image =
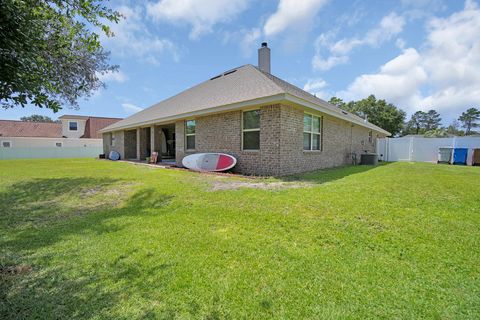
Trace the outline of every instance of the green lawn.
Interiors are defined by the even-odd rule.
[[[148,318],[171,319],[301,319],[431,318],[448,319],[480,319],[480,168],[418,163],[395,163],[374,167],[360,166],[321,171],[305,175],[283,179],[242,179],[96,160],[34,160],[0,161],[0,319],[21,318],[54,319],[125,319]]]

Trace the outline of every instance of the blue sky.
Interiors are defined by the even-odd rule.
[[[42,114],[55,118],[64,114],[74,114],[119,117],[126,117],[224,71],[240,65],[257,63],[257,49],[262,41],[267,41],[272,51],[272,73],[325,99],[335,95],[347,100],[360,99],[372,94],[393,103],[410,114],[416,110],[438,109],[447,124],[467,108],[480,105],[480,8],[475,0],[414,0],[385,1],[283,0],[260,1],[244,0],[153,0],[148,2],[134,1],[111,1],[110,5],[124,14],[126,18],[112,28],[116,36],[110,39],[102,38],[103,46],[111,52],[111,62],[120,66],[120,72],[101,76],[108,87],[97,92],[87,100],[80,100],[80,110],[65,108],[57,113],[32,107],[0,110],[0,119],[14,119],[33,114]]]

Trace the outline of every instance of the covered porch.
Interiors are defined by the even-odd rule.
[[[153,125],[146,127],[141,127],[124,131],[124,160],[139,161],[143,162],[152,155],[152,152],[158,152],[157,163],[168,164],[174,164],[176,151],[175,140],[175,123],[171,123],[169,124]]]

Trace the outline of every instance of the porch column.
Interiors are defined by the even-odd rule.
[[[155,127],[153,124],[150,128],[150,147],[151,153],[154,152],[159,151],[155,149]]]
[[[141,155],[140,150],[140,130],[142,129],[138,128],[136,130],[136,160],[140,160]]]

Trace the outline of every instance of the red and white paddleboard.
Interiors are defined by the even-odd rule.
[[[183,158],[182,163],[186,168],[197,171],[223,171],[231,169],[235,166],[237,161],[236,158],[230,155],[221,153],[200,153],[187,156]]]

